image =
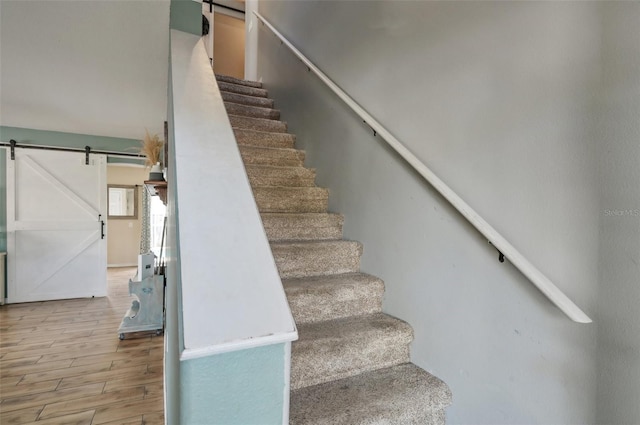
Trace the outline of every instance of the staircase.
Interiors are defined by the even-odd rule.
[[[413,338],[412,329],[406,322],[382,313],[383,282],[377,278],[360,272],[361,243],[342,239],[343,216],[327,212],[329,191],[314,185],[315,170],[304,168],[305,153],[294,148],[295,136],[287,132],[287,124],[279,120],[280,114],[260,84],[218,75],[217,80],[236,138],[299,334],[299,340],[292,345],[290,424],[445,424],[444,410],[451,402],[451,394],[446,384],[410,362],[409,345]]]

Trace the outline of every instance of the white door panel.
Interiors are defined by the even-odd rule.
[[[106,219],[106,158],[102,155],[91,155],[89,165],[85,165],[85,154],[68,152],[17,150],[14,161],[7,157],[8,245],[8,302],[36,301],[106,295],[106,241],[103,237],[102,221]]]

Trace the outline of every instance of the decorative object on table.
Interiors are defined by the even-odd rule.
[[[162,181],[163,179],[162,167],[160,165],[161,153],[163,148],[164,142],[160,140],[158,134],[151,135],[145,128],[145,136],[138,151],[146,156],[145,165],[148,167],[152,167],[150,173],[149,180],[154,181]]]
[[[159,162],[158,162],[154,165],[153,165],[150,171],[149,178],[150,181],[163,181],[164,179],[162,168]]]

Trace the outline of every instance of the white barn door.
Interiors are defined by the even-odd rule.
[[[7,302],[11,303],[99,296],[106,296],[106,175],[106,157],[102,155],[90,155],[89,165],[85,165],[85,153],[16,149],[14,161],[7,154],[7,229],[8,233],[7,280]]]

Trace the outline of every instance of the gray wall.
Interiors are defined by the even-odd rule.
[[[14,127],[125,138],[141,138],[147,128],[151,134],[163,132],[163,123],[166,119],[166,90],[169,26],[169,0],[143,1],[121,1],[99,0],[86,1],[64,0],[53,1],[33,0],[29,1],[0,1],[0,86],[2,87],[0,125]]]
[[[608,4],[603,9],[603,86],[600,98],[599,139],[600,180],[599,184],[602,207],[600,222],[600,287],[598,301],[598,390],[597,423],[628,424],[640,423],[640,2]]]
[[[449,423],[592,423],[596,421],[597,334],[610,331],[599,319],[610,307],[598,308],[598,283],[607,268],[620,266],[629,272],[623,277],[637,276],[637,265],[601,251],[606,239],[615,247],[619,242],[604,214],[605,195],[637,166],[637,134],[620,131],[616,153],[627,160],[615,173],[602,157],[603,119],[613,127],[621,119],[629,126],[637,125],[637,113],[621,115],[609,110],[605,119],[600,99],[610,84],[626,84],[622,77],[638,80],[632,69],[613,70],[602,65],[608,59],[606,48],[621,43],[638,54],[630,36],[616,24],[638,4],[618,4],[620,17],[610,12],[607,5],[595,3],[473,2],[295,2],[271,1],[260,3],[260,11],[292,42],[394,134],[597,321],[592,325],[577,325],[562,315],[511,265],[498,263],[496,251],[332,94],[261,25],[258,72],[307,154],[307,164],[318,168],[318,184],[331,188],[330,209],[346,214],[345,237],[364,242],[363,270],[381,276],[386,282],[385,310],[412,323],[415,333],[411,360],[445,380],[452,388],[455,403],[448,411]],[[627,217],[619,231],[632,242],[639,240],[638,217]],[[612,202],[638,209],[637,199],[627,202],[630,191],[637,190],[637,179]],[[611,387],[601,392],[599,405],[612,405],[607,395],[618,385],[616,373],[611,370]],[[637,405],[617,403],[622,418],[632,418]],[[637,346],[627,349],[627,365],[640,365]],[[624,330],[637,315],[628,310],[619,317]],[[625,297],[632,284],[621,279],[617,297]],[[638,400],[638,383],[626,386]]]

